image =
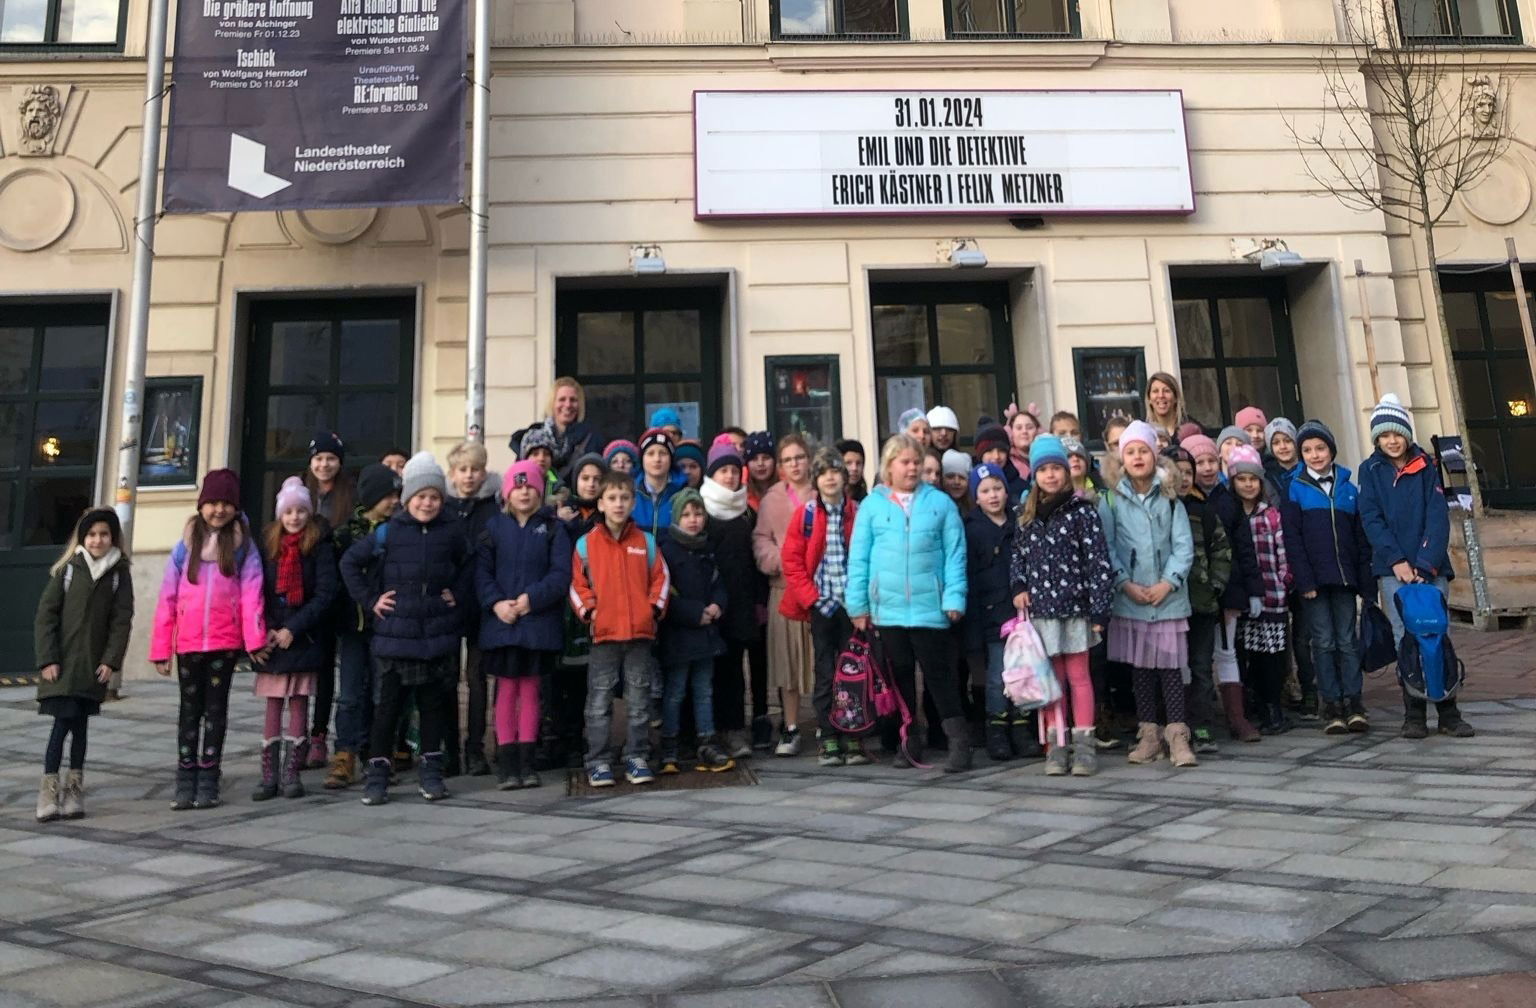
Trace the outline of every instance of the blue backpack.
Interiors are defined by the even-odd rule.
[[[1449,616],[1446,598],[1431,584],[1415,583],[1401,585],[1393,599],[1405,630],[1398,646],[1398,677],[1404,690],[1412,697],[1433,702],[1440,702],[1452,698],[1462,686],[1465,676],[1464,665],[1457,657],[1448,633]]]

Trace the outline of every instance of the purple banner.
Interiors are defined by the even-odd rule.
[[[164,209],[171,213],[359,207],[407,204],[454,204],[462,197],[467,0],[181,0],[178,11],[166,158]]]

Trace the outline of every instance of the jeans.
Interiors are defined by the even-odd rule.
[[[683,701],[691,688],[695,730],[701,740],[713,735],[715,728],[713,718],[713,658],[705,658],[666,666],[663,700],[663,726],[662,733],[665,738],[676,739],[679,733]]]
[[[1381,607],[1386,613],[1392,626],[1394,641],[1401,639],[1404,629],[1393,599],[1402,584],[1395,576],[1389,575],[1378,579],[1381,595]],[[1449,579],[1445,577],[1440,577],[1431,582],[1443,596],[1448,595]]]
[[[340,667],[340,687],[336,702],[336,752],[349,752],[362,760],[368,757],[368,742],[374,715],[373,690],[374,671],[370,651],[371,635],[358,633],[343,633],[339,635]]]
[[[625,757],[644,757],[648,749],[649,711],[647,701],[651,694],[652,641],[642,639],[593,644],[589,655],[585,726],[587,749],[586,768],[590,771],[601,763],[611,763],[614,753],[610,738],[610,729],[614,687],[623,677],[627,716],[627,733],[624,750]]]
[[[1347,698],[1359,696],[1363,690],[1363,678],[1358,651],[1356,623],[1356,593],[1351,589],[1335,586],[1319,587],[1315,598],[1301,600],[1303,619],[1306,630],[1306,647],[1298,651],[1310,651],[1320,699],[1335,703]]]
[[[989,718],[1004,718],[1008,713],[1010,705],[1004,691],[1003,681],[1005,641],[999,638],[988,642],[986,646],[985,677],[985,703],[986,713]]]
[[[843,607],[838,606],[830,617],[816,610],[811,613],[810,624],[813,652],[814,682],[812,700],[820,730],[830,735],[832,731],[831,712],[834,693],[834,684],[839,654],[846,645],[854,629]]]
[[[1210,729],[1218,706],[1215,686],[1213,661],[1218,627],[1222,617],[1217,613],[1193,613],[1188,620],[1188,665],[1190,672],[1190,682],[1186,690],[1189,723],[1192,728]]]

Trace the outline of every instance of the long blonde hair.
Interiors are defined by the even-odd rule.
[[[925,453],[925,448],[914,436],[904,433],[898,433],[891,436],[883,445],[880,456],[878,472],[880,483],[890,486],[889,471],[891,463],[905,451],[911,451],[921,461]]]
[[[1184,416],[1184,399],[1181,386],[1177,378],[1168,372],[1158,371],[1149,376],[1144,402],[1146,421],[1156,427],[1163,428],[1171,434],[1176,431]],[[1166,427],[1155,415],[1150,396],[1152,382],[1160,382],[1168,386],[1173,394],[1173,404],[1170,425]]]

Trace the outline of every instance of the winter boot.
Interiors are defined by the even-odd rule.
[[[1264,706],[1264,718],[1259,727],[1261,734],[1268,735],[1277,735],[1289,732],[1294,725],[1282,704],[1266,704]]]
[[[58,773],[42,774],[36,809],[36,821],[41,822],[48,822],[60,818],[60,782]]]
[[[444,753],[439,752],[423,753],[418,769],[418,785],[421,796],[428,801],[437,801],[450,797],[444,782]]]
[[[1262,735],[1247,719],[1244,712],[1244,697],[1242,683],[1220,683],[1220,690],[1223,706],[1232,738],[1245,743],[1254,743],[1260,741]]]
[[[823,767],[836,767],[845,765],[845,759],[841,740],[837,735],[817,730],[818,766]]]
[[[541,785],[541,781],[536,772],[535,763],[537,744],[525,742],[517,744],[521,756],[520,763],[520,780],[522,788],[536,788]]]
[[[1437,703],[1438,730],[1439,734],[1462,738],[1475,737],[1475,731],[1461,716],[1456,701],[1452,698]]]
[[[303,738],[289,738],[284,741],[284,755],[281,778],[282,793],[285,798],[294,799],[304,797],[305,790],[300,778],[301,762],[301,749]]]
[[[492,772],[484,754],[483,742],[478,746],[466,747],[464,759],[465,774],[472,776],[488,776]]]
[[[944,768],[945,773],[956,773],[970,770],[973,764],[970,740],[966,723],[964,717],[954,717],[943,720],[943,728],[948,741],[949,756]]]
[[[1219,754],[1219,748],[1208,727],[1201,726],[1192,729],[1192,738],[1194,750],[1197,754]]]
[[[1120,746],[1121,740],[1116,731],[1115,724],[1116,719],[1113,711],[1106,702],[1097,705],[1095,717],[1095,742],[1098,749],[1114,749]]]
[[[1303,687],[1299,710],[1299,719],[1304,722],[1315,722],[1319,720],[1319,696],[1315,688]]]
[[[1198,760],[1190,745],[1190,733],[1187,725],[1182,723],[1171,723],[1164,730],[1164,738],[1168,748],[1170,761],[1174,767],[1193,767],[1198,765]]]
[[[1346,724],[1349,732],[1362,733],[1369,731],[1369,722],[1362,699],[1358,694],[1345,700],[1344,710],[1347,714]]]
[[[348,788],[355,782],[357,773],[357,760],[353,753],[339,751],[333,755],[328,774],[322,785],[326,790],[336,790]]]
[[[175,789],[171,809],[177,811],[193,809],[197,785],[198,771],[195,765],[190,766],[178,766],[175,775]]]
[[[263,741],[261,752],[260,767],[261,778],[258,785],[251,795],[251,801],[256,802],[268,800],[277,796],[279,792],[279,770],[280,754],[283,743],[282,738],[270,738]]]
[[[388,793],[391,769],[391,760],[387,757],[375,757],[370,759],[364,770],[364,785],[362,803],[369,806],[388,804],[389,799]]]
[[[695,769],[704,772],[723,772],[733,769],[735,765],[734,761],[720,745],[715,737],[708,737],[700,741],[698,748]]]
[[[307,739],[307,751],[304,755],[302,767],[306,769],[318,769],[326,767],[328,762],[327,739],[327,732],[323,730],[314,733]]]
[[[1345,705],[1333,701],[1323,700],[1320,707],[1324,733],[1328,735],[1341,735],[1348,734],[1350,730],[1345,719]]]
[[[1146,764],[1155,762],[1162,757],[1163,748],[1159,733],[1159,725],[1151,722],[1139,722],[1137,742],[1127,755],[1128,762],[1132,764]]]
[[[986,725],[986,749],[989,757],[995,762],[1005,762],[1014,758],[1009,737],[1010,726],[1006,715],[998,715],[989,718]]]
[[[1009,737],[1011,750],[1016,757],[1026,759],[1038,758],[1043,755],[1043,748],[1039,742],[1032,713],[1015,707],[1011,711]]]
[[[1048,776],[1063,776],[1069,773],[1071,761],[1071,753],[1068,745],[1060,743],[1053,732],[1047,753],[1044,768],[1044,774]]]
[[[760,752],[766,752],[774,747],[776,734],[772,720],[767,715],[753,718],[751,726],[751,749]]]
[[[200,763],[197,769],[196,788],[193,803],[194,808],[207,810],[218,807],[221,803],[220,792],[221,768],[218,763],[204,765]]]
[[[495,764],[498,789],[503,791],[520,789],[522,785],[521,767],[517,766],[520,748],[517,743],[498,744],[495,753]]]
[[[856,766],[869,765],[872,761],[864,749],[862,739],[851,737],[845,737],[843,749],[845,766]]]
[[[1072,730],[1072,759],[1071,774],[1075,776],[1094,776],[1098,769],[1098,747],[1094,729],[1088,728],[1080,728]]]
[[[66,774],[62,790],[62,797],[60,805],[60,818],[67,820],[82,819],[85,815],[83,799],[83,770],[69,769]]]
[[[1407,739],[1423,739],[1428,737],[1427,718],[1427,704],[1425,700],[1414,698],[1404,693],[1405,714],[1400,736]]]

